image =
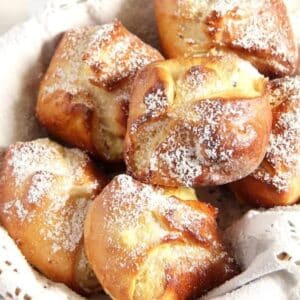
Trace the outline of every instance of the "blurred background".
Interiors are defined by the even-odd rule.
[[[0,34],[1,34],[9,29],[10,27],[19,22],[25,20],[29,17],[30,13],[30,6],[31,2],[35,2],[37,1],[29,0],[0,0]],[[43,2],[43,0],[40,1]]]
[[[6,31],[11,27],[17,23],[21,22],[27,19],[31,16],[40,12],[44,8],[46,4],[54,6],[58,6],[64,4],[68,4],[76,2],[80,2],[80,0],[0,0],[0,35]]]

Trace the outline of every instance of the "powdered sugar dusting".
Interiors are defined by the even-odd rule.
[[[278,17],[273,15],[273,11],[268,9],[268,7],[265,7],[262,17],[263,19],[263,23],[256,14],[248,18],[247,25],[240,26],[239,22],[233,21],[236,22],[232,29],[239,28],[240,32],[238,37],[232,41],[232,45],[240,47],[244,49],[250,49],[254,51],[262,51],[271,52],[271,54],[276,56],[280,56],[286,61],[290,61],[294,59],[288,55],[290,55],[289,44],[281,41],[288,41],[289,39],[288,34],[290,33],[284,28],[278,28]],[[273,30],[276,28],[278,30]]]
[[[195,18],[201,19],[201,17],[206,16],[213,11],[217,13],[218,16],[224,16],[230,12],[236,15],[242,15],[249,14],[250,9],[254,9],[256,10],[260,9],[262,5],[262,1],[256,0],[203,0],[199,1],[195,0],[177,0],[178,7],[175,13],[176,16],[188,18],[188,19]]]
[[[32,216],[28,210],[24,207],[23,202],[18,199],[16,199],[5,203],[3,207],[3,213],[9,216],[7,217],[10,218],[12,214],[12,210],[14,209],[16,214],[20,221],[24,221],[27,220],[31,221],[32,217]]]
[[[65,33],[64,38],[64,47],[56,58],[61,60],[60,64],[56,62],[54,68],[53,73],[46,73],[45,78],[46,84],[43,88],[42,92],[47,94],[51,94],[57,91],[63,91],[72,95],[75,95],[83,91],[80,82],[81,77],[79,73],[81,70],[81,58],[85,49],[88,36],[92,33],[92,27],[84,27],[82,28],[77,28],[69,31]]]
[[[80,109],[79,119],[85,124],[89,123],[91,127],[86,134],[93,132],[90,139],[99,155],[110,161],[121,161],[123,156],[123,141],[126,131],[126,123],[128,115],[128,105],[131,93],[132,82],[137,71],[152,62],[163,59],[161,55],[157,50],[146,44],[128,30],[117,20],[112,23],[99,26],[90,26],[71,30],[66,32],[53,57],[40,89],[38,101],[38,116],[46,127],[50,127],[54,133],[64,139],[61,132],[44,116],[52,115],[45,110],[46,104],[54,101],[53,105],[62,105],[62,113],[68,116],[60,125],[72,122],[73,109]],[[79,140],[76,131],[72,126],[72,138],[69,142],[74,145],[86,145],[86,140]],[[90,118],[92,112],[94,117]],[[98,119],[95,122],[91,120]],[[54,118],[53,114],[50,119]]]
[[[16,209],[17,216],[18,216],[21,221],[25,220],[29,214],[28,210],[26,209],[21,201],[17,199],[14,203],[14,205]]]
[[[40,139],[31,142],[17,143],[9,148],[10,157],[8,163],[15,180],[16,189],[14,192],[16,198],[4,204],[3,210],[9,219],[14,211],[20,221],[29,223],[34,222],[43,214],[41,219],[44,223],[40,230],[40,234],[45,241],[51,241],[53,253],[62,249],[66,251],[74,251],[81,239],[83,234],[83,225],[84,219],[89,202],[94,196],[95,192],[99,188],[99,183],[96,178],[88,180],[84,177],[84,170],[89,160],[88,155],[77,149],[67,149],[47,139]],[[24,192],[22,189],[28,183],[28,190]]]
[[[65,152],[65,156],[69,164],[70,174],[71,172],[73,178],[73,182],[75,182],[83,176],[84,170],[85,167],[88,161],[90,161],[88,156],[87,155],[87,154],[80,150],[75,148],[71,149],[69,149]]]
[[[182,231],[190,230],[200,242],[205,240],[212,243],[212,236],[207,232],[200,234],[200,228],[207,222],[211,222],[210,217],[203,212],[194,209],[180,201],[175,197],[165,195],[162,189],[143,184],[133,180],[130,176],[124,175],[119,175],[109,185],[109,193],[110,197],[106,197],[104,189],[103,206],[106,212],[104,227],[107,232],[109,246],[111,250],[126,251],[125,259],[121,255],[117,257],[113,257],[113,262],[117,261],[118,265],[124,268],[128,265],[128,255],[131,261],[133,261],[140,256],[147,255],[147,249],[160,243],[165,239],[176,239],[182,237]],[[162,224],[159,215],[169,221],[172,225],[173,230],[169,230]],[[109,261],[106,267],[109,268]],[[127,244],[124,247],[123,243]]]
[[[272,82],[273,88],[272,93],[274,98],[279,100],[273,102],[277,105],[273,109],[273,113],[275,118],[268,148],[265,160],[273,168],[272,172],[264,168],[264,163],[259,169],[254,172],[252,176],[258,180],[262,180],[275,187],[278,192],[283,192],[288,191],[294,176],[300,176],[300,89],[300,77],[298,76],[294,78],[288,77],[281,79],[275,80]]]
[[[207,69],[206,72],[203,72],[203,68],[200,66],[194,66],[186,72],[185,84],[187,85],[187,88],[194,90],[202,87],[202,83],[207,79]]]
[[[220,180],[218,174],[220,169],[228,171],[235,167],[236,160],[235,153],[236,149],[247,148],[254,142],[257,137],[256,129],[248,123],[250,116],[246,114],[247,104],[233,103],[215,99],[214,100],[206,99],[188,108],[184,107],[187,112],[184,116],[191,120],[195,120],[195,123],[182,121],[178,126],[174,128],[165,141],[160,144],[153,153],[150,162],[150,172],[160,170],[160,176],[165,176],[166,179],[170,178],[187,186],[193,186],[195,180],[200,176],[204,176],[210,179],[212,182]],[[230,139],[227,134],[230,130],[233,134]],[[177,111],[173,115],[180,115]]]
[[[89,79],[100,83],[104,86],[109,88],[117,82],[123,79],[134,75],[139,69],[155,60],[160,58],[157,52],[156,54],[153,49],[142,43],[136,36],[129,34],[125,34],[120,28],[120,23],[114,23],[114,31],[110,30],[106,34],[104,39],[96,41],[96,46],[91,45],[91,47],[86,50],[84,54],[84,60],[88,65],[97,70],[95,76]]]
[[[17,143],[11,150],[11,157],[7,163],[12,167],[12,171],[15,178],[16,185],[18,186],[24,183],[27,178],[40,170],[40,166],[43,165],[45,173],[46,171],[53,172],[53,171],[60,172],[61,168],[61,163],[55,163],[55,159],[54,159],[57,154],[57,148],[48,147],[47,143],[40,142],[43,140],[39,140],[35,142],[21,143]],[[53,163],[44,163],[48,161]]]
[[[53,180],[53,176],[51,173],[43,172],[43,171],[33,175],[30,187],[28,193],[28,202],[32,204],[33,203],[37,203],[43,195],[47,194],[50,190]]]
[[[202,169],[201,162],[204,160],[201,151],[200,142],[195,144],[193,142],[189,137],[188,140],[184,139],[185,144],[178,145],[177,140],[176,141],[178,133],[179,135],[180,127],[177,132],[166,139],[166,141],[161,144],[160,150],[152,154],[152,156],[150,159],[150,171],[158,171],[159,167],[159,163],[163,163],[164,165],[168,166],[167,170],[168,174],[165,174],[166,177],[170,177],[179,181],[187,186],[193,186],[194,179],[202,174]]]
[[[274,68],[279,68],[280,71],[286,72],[284,62],[294,63],[295,57],[295,53],[294,48],[296,44],[294,43],[288,18],[283,15],[281,4],[271,0],[234,0],[230,1],[224,0],[205,0],[201,1],[193,0],[179,0],[175,16],[190,20],[192,24],[196,22],[203,27],[198,34],[193,33],[191,38],[189,35],[194,31],[193,27],[189,28],[189,25],[179,25],[178,30],[178,35],[188,44],[194,45],[198,43],[201,48],[210,37],[205,36],[206,32],[210,35],[214,36],[212,42],[215,46],[229,46],[232,48],[244,49],[257,56],[259,52],[271,54],[278,62],[269,60],[267,64],[272,64]]]
[[[114,33],[116,29],[115,28],[115,24],[113,23],[107,23],[109,24],[105,24],[100,27],[91,35],[90,40],[87,47],[88,50],[90,55],[88,56],[87,63],[93,65],[98,63],[100,58],[101,48],[102,45],[111,41],[112,40],[112,36]]]
[[[168,100],[163,88],[159,87],[155,89],[146,95],[144,99],[144,103],[146,106],[146,113],[151,115],[152,117],[156,117],[161,114],[168,104]]]
[[[46,218],[45,223],[45,227],[41,228],[40,233],[44,238],[44,240],[52,240],[52,250],[54,253],[62,249],[66,251],[74,251],[78,245],[83,236],[83,225],[88,206],[88,199],[80,198],[73,201],[73,204],[69,203],[69,206],[66,210],[66,201],[58,211],[57,207],[50,207],[47,212],[51,217]]]

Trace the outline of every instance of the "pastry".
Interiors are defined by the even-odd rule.
[[[104,160],[111,162],[121,161],[123,157],[123,140],[125,135],[128,110],[128,103],[130,96],[132,81],[137,71],[151,62],[163,59],[159,52],[143,42],[137,37],[129,32],[119,21],[101,26],[93,26],[74,29],[65,33],[55,52],[48,69],[40,86],[36,110],[37,117],[41,124],[54,136],[67,143],[88,151]]]
[[[19,142],[9,147],[5,155],[1,172],[0,195],[0,221],[9,234],[13,238],[28,261],[42,273],[54,281],[63,283],[80,292],[88,293],[99,289],[99,285],[87,262],[83,245],[83,223],[88,206],[105,185],[106,179],[95,167],[87,155],[78,149],[67,149],[45,138],[29,142]]]
[[[290,75],[295,72],[298,58],[297,45],[286,7],[283,0],[242,0],[238,1],[216,0],[155,0],[155,9],[162,48],[167,57],[176,57],[193,53],[204,53],[212,48],[223,49],[233,51],[256,66],[260,72],[270,76],[279,76]]]
[[[129,115],[128,126],[125,142],[125,159],[129,174],[142,182],[171,187],[180,186],[197,186],[220,185],[240,179],[248,175],[256,169],[263,160],[270,135],[272,116],[268,96],[267,80],[249,63],[232,54],[222,53],[211,53],[203,56],[175,59],[153,63],[139,72],[134,81]]]
[[[238,269],[237,265],[226,251],[220,239],[215,219],[216,211],[211,205],[196,201],[192,193],[186,191],[176,193],[176,189],[170,191],[143,184],[126,175],[119,175],[112,180],[90,206],[85,223],[85,249],[90,263],[104,289],[112,299],[118,300],[187,299],[195,299],[210,289],[222,283],[236,274]]]
[[[257,206],[271,207],[281,205],[290,205],[300,201],[300,104],[300,76],[295,77],[289,77],[278,79],[271,81],[271,89],[273,110],[273,119],[272,132],[269,144],[265,158],[260,166],[249,176],[241,180],[230,185],[238,198],[251,204]]]

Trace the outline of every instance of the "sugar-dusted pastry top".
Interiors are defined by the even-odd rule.
[[[271,111],[268,99],[267,81],[251,64],[232,54],[212,52],[208,54],[190,58],[181,58],[159,62],[146,67],[136,75],[131,99],[127,134],[125,141],[125,159],[129,172],[137,179],[143,182],[167,186],[183,186],[218,185],[237,180],[246,176],[255,170],[261,162],[265,154],[271,127]]]
[[[154,61],[163,59],[158,51],[143,42],[136,36],[131,33],[118,21],[100,26],[92,26],[74,29],[65,33],[58,47],[55,52],[47,72],[44,77],[40,87],[37,105],[37,116],[42,125],[46,127],[49,132],[64,141],[88,151],[108,161],[118,161],[122,160],[123,140],[126,130],[126,124],[128,112],[128,105],[133,77],[140,68]]]
[[[98,278],[106,292],[114,299],[128,300],[133,299],[188,299],[196,297],[233,276],[237,271],[237,267],[233,259],[229,256],[220,240],[215,219],[216,215],[215,209],[207,204],[197,201],[193,194],[187,189],[182,190],[157,188],[143,184],[126,175],[119,175],[113,179],[96,199],[89,210],[85,225],[85,246],[89,260]]]
[[[106,179],[95,167],[87,155],[78,149],[67,149],[48,139],[40,139],[30,142],[20,142],[10,146],[5,155],[1,172],[0,193],[0,218],[1,222],[29,262],[52,280],[64,283],[77,290],[87,292],[97,286],[94,276],[87,263],[83,249],[83,224],[88,206],[106,183]]]
[[[260,168],[253,173],[254,177],[265,181],[271,184],[279,191],[286,191],[288,190],[291,178],[296,175],[300,175],[300,76],[294,77],[289,77],[282,79],[278,79],[271,82],[273,106],[273,126],[269,144],[265,158],[265,161],[272,166],[275,172],[272,174],[266,170]]]
[[[233,185],[233,190],[237,191],[239,197],[255,204],[266,206],[285,205],[294,203],[298,201],[300,197],[300,188],[299,184],[300,178],[300,76],[294,77],[287,77],[271,81],[270,85],[273,116],[272,132],[264,161],[260,166],[250,177],[245,179],[238,183]],[[257,184],[257,189],[252,187]]]
[[[283,0],[235,0],[231,1],[223,0],[208,0],[204,1],[194,0],[155,0],[157,21],[162,47],[167,56],[174,57],[197,52],[205,52],[214,47],[233,51],[249,61],[265,74],[273,76],[291,75],[296,69],[298,54],[297,45],[286,7]]]

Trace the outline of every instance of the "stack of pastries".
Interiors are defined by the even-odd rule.
[[[300,198],[300,77],[293,76],[298,62],[298,49],[284,2],[280,0],[229,1],[225,0],[154,0],[158,29],[164,56],[130,32],[118,21],[108,24],[74,29],[65,33],[57,48],[40,85],[36,108],[37,119],[53,140],[47,138],[15,143],[7,149],[1,169],[0,192],[0,221],[17,244],[29,263],[50,279],[63,283],[86,296],[103,289],[113,300],[194,299],[238,274],[240,269],[231,252],[224,243],[216,221],[217,209],[197,198],[194,187],[228,185],[238,200],[257,206],[268,207],[295,204]],[[103,166],[125,161],[126,173],[112,177]]]

